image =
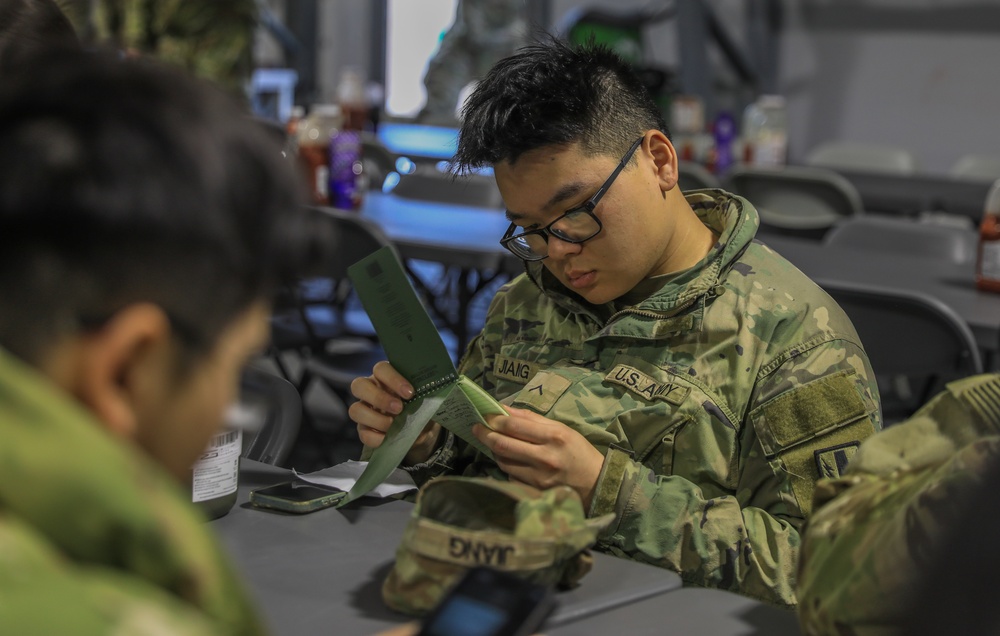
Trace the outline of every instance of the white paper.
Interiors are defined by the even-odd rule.
[[[369,462],[349,460],[344,462],[312,473],[304,474],[293,471],[298,478],[314,484],[327,486],[349,491],[363,472]],[[416,485],[409,473],[397,468],[378,486],[365,496],[384,498],[417,489]]]

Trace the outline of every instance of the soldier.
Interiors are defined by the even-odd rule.
[[[269,296],[283,278],[301,272],[315,239],[302,220],[296,168],[282,159],[280,145],[219,90],[147,61],[76,52],[39,58],[44,71],[7,76],[0,88],[0,376],[0,634],[255,634],[263,632],[254,609],[202,517],[191,505],[190,471],[233,399],[241,367],[268,339]]]
[[[86,40],[116,47],[126,52],[144,54],[178,65],[199,76],[212,80],[236,95],[244,96],[253,65],[253,45],[258,16],[256,0],[214,0],[210,2],[195,0],[179,0],[172,2],[152,2],[145,0],[65,0],[66,13]]]
[[[815,480],[838,474],[860,442],[880,428],[879,395],[867,357],[848,318],[827,294],[771,249],[753,239],[760,219],[749,201],[717,189],[684,194],[677,187],[677,156],[657,107],[628,64],[604,47],[575,49],[555,40],[530,46],[496,64],[466,102],[457,155],[460,171],[491,164],[512,224],[500,243],[525,261],[525,273],[501,288],[492,302],[484,329],[469,345],[458,368],[511,408],[475,434],[498,458],[493,466],[433,422],[416,441],[403,462],[418,480],[444,472],[506,476],[544,489],[561,483],[576,488],[592,517],[614,512],[615,520],[598,539],[597,549],[676,570],[687,583],[733,590],[780,605],[792,606],[800,526],[809,513]],[[413,387],[384,361],[351,388],[358,401],[349,410],[364,445],[376,448]]]
[[[810,520],[804,538],[799,580],[800,618],[804,634],[996,634],[1000,624],[992,583],[997,567],[996,537],[1000,524],[994,497],[1000,481],[1000,374],[985,374],[954,382],[905,422],[896,425],[863,443],[844,478],[822,482],[816,493],[817,514]]]

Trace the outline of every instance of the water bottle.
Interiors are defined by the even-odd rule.
[[[976,283],[978,288],[985,291],[1000,292],[1000,180],[997,180],[990,189],[987,197],[981,224],[977,258]]]
[[[784,97],[777,95],[764,95],[747,107],[743,117],[744,163],[757,166],[781,166],[786,163],[787,151],[787,118]]]
[[[207,448],[194,465],[192,469],[192,502],[203,511],[208,519],[215,519],[226,515],[236,502],[238,494],[240,461],[242,449],[242,429],[234,426],[226,426],[212,437]]]
[[[310,187],[314,204],[327,205],[331,204],[329,191],[330,155],[330,138],[342,127],[343,117],[340,106],[335,104],[318,104],[313,106],[308,116],[301,120],[297,127],[298,153]]]

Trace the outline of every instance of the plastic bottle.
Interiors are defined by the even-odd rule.
[[[239,480],[240,457],[242,450],[242,429],[233,427],[225,427],[212,437],[206,450],[192,468],[192,502],[201,509],[209,519],[214,519],[227,515],[237,500]]]
[[[980,229],[976,275],[976,283],[978,288],[985,291],[1000,292],[1000,179],[992,185],[987,197]]]
[[[321,205],[330,205],[329,188],[330,145],[331,137],[342,127],[343,117],[340,106],[332,104],[318,104],[313,106],[309,114],[299,122],[297,129],[298,152],[308,183],[311,187],[314,203]]]
[[[361,78],[353,71],[347,68],[342,75],[337,91],[338,103],[344,115],[343,125],[329,138],[330,150],[330,164],[329,183],[330,205],[342,209],[355,210],[360,208],[364,189],[361,136],[368,117],[368,110]]]
[[[759,166],[781,166],[786,163],[787,151],[787,118],[784,97],[777,95],[763,95],[747,107],[743,115],[744,161],[749,164]]]
[[[712,128],[714,143],[711,170],[716,174],[724,174],[733,163],[732,148],[736,135],[736,126],[734,118],[727,112],[721,112],[714,121]]]

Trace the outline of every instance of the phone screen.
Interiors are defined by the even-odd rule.
[[[297,513],[311,512],[335,505],[346,495],[345,491],[316,485],[301,481],[293,481],[251,491],[250,496],[250,502],[255,506]]]
[[[556,606],[551,587],[530,582],[515,575],[486,568],[472,568],[440,602],[425,620],[419,636],[521,636],[535,633]]]

